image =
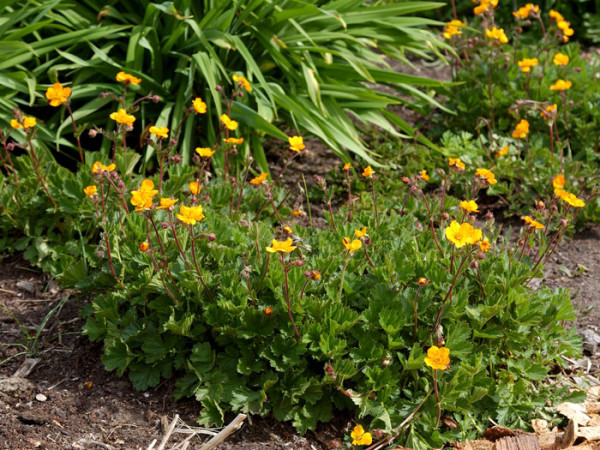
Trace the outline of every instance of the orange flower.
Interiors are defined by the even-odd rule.
[[[304,211],[300,210],[293,210],[292,212],[292,216],[296,217],[299,216],[304,216],[306,213]]]
[[[160,205],[155,209],[169,209],[173,207],[178,201],[178,199],[162,198],[160,200]]]
[[[136,119],[133,115],[129,115],[126,110],[121,108],[117,111],[119,112],[114,112],[110,114],[110,118],[120,124],[129,125],[127,126],[132,126]]]
[[[241,84],[244,89],[248,92],[252,92],[252,87],[248,80],[243,76],[239,76],[235,74],[234,73],[232,77],[234,82],[239,83]]]
[[[207,110],[207,106],[205,102],[199,97],[196,97],[192,102],[194,110],[199,114],[205,114]]]
[[[422,170],[420,173],[421,178],[425,181],[429,181],[429,175],[428,175],[426,170]]]
[[[564,175],[562,174],[557,174],[552,181],[553,185],[553,187],[555,191],[564,189],[565,181]]]
[[[166,138],[164,139],[168,138],[169,127],[159,127],[153,126],[149,128],[149,132],[152,134],[156,135],[159,139]]]
[[[144,252],[148,251],[149,247],[150,247],[148,243],[145,241],[139,245],[139,250],[143,252]]]
[[[547,119],[551,118],[557,110],[557,104],[553,104],[553,105],[548,106],[542,111],[540,113],[542,117],[542,118]]]
[[[550,90],[555,91],[563,91],[568,90],[572,87],[572,83],[573,82],[560,79],[556,81],[556,83],[550,86]]]
[[[342,169],[342,171],[347,172],[349,172],[351,169],[351,164],[349,163],[345,163]]]
[[[427,366],[431,367],[435,370],[447,370],[450,363],[449,352],[451,351],[447,348],[443,347],[431,346],[427,352],[427,356],[424,360]]]
[[[142,80],[141,79],[134,76],[121,71],[116,76],[116,81],[121,82],[127,84],[139,85],[140,84]]]
[[[449,167],[453,168],[453,167],[458,169],[464,171],[465,167],[465,164],[459,159],[461,158],[451,158],[449,157],[448,159]]]
[[[96,194],[97,192],[97,187],[94,185],[89,185],[83,189],[83,191],[86,195],[87,196],[92,196]]]
[[[51,106],[57,107],[67,102],[71,94],[71,89],[68,87],[63,87],[62,84],[57,82],[52,86],[48,88],[45,95]]]
[[[267,173],[261,173],[260,175],[250,180],[250,183],[254,185],[259,185],[263,184],[266,180],[267,176]]]
[[[271,307],[267,307],[264,311],[264,314],[267,316],[271,316],[273,313],[273,311]]]
[[[508,153],[509,147],[510,146],[505,146],[498,150],[498,151],[494,156],[497,158],[504,156]]]
[[[527,120],[523,119],[516,125],[515,129],[512,134],[512,137],[516,139],[523,139],[528,135],[529,131],[529,123]]]
[[[455,35],[460,35],[462,34],[462,30],[458,29],[466,26],[466,24],[465,23],[459,20],[452,20],[445,25],[443,33],[443,37],[446,39],[450,39]]]
[[[199,147],[195,149],[195,152],[202,158],[208,158],[212,157],[215,153],[215,151],[210,148],[201,148]]]
[[[202,187],[199,183],[194,181],[189,183],[189,189],[192,194],[196,195],[200,193],[202,189]]]
[[[486,237],[479,243],[479,247],[481,251],[485,253],[489,251],[491,247],[491,245],[487,237]]]
[[[362,174],[364,177],[368,178],[372,178],[374,173],[375,173],[373,169],[369,166],[367,166],[364,170]]]
[[[428,279],[424,277],[420,277],[418,280],[418,284],[421,286],[423,286],[427,284],[428,283]]]

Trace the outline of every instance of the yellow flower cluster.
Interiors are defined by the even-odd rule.
[[[424,360],[427,366],[431,367],[435,370],[446,370],[450,364],[450,360],[449,355],[450,351],[447,347],[443,347],[431,346],[427,352],[427,356]]]
[[[548,119],[552,117],[557,110],[557,104],[553,104],[548,106],[542,111],[540,113],[543,119]]]
[[[462,34],[462,30],[459,29],[466,26],[466,23],[459,20],[452,20],[446,24],[444,28],[443,35],[445,39],[451,39],[453,36]]]
[[[91,170],[92,174],[95,174],[100,171],[113,172],[116,168],[116,164],[112,163],[107,166],[104,165],[98,161],[97,161],[92,165]]]
[[[513,11],[512,15],[520,19],[527,19],[533,13],[537,15],[538,14],[539,14],[540,9],[538,5],[535,5],[531,3],[527,3],[525,6],[521,7],[515,12]]]
[[[480,4],[473,9],[475,15],[480,15],[491,9],[492,9],[496,8],[498,4],[498,0],[480,0]]]
[[[527,73],[530,72],[531,68],[537,65],[538,63],[538,58],[525,58],[520,61],[518,61],[518,65],[520,69],[523,73]]]
[[[238,128],[238,122],[234,120],[233,120],[226,114],[222,114],[221,116],[221,120],[227,129],[234,131]]]
[[[352,445],[371,445],[372,441],[372,437],[371,433],[364,431],[363,425],[356,425],[351,433],[352,441]]]
[[[116,81],[121,82],[127,84],[139,85],[140,84],[142,80],[141,79],[134,76],[121,71],[116,76]]]
[[[148,179],[144,179],[139,190],[131,192],[132,196],[131,200],[131,204],[135,206],[135,211],[141,211],[152,208],[152,200],[154,196],[158,193],[158,190],[155,190],[153,181]]]
[[[448,160],[449,167],[453,168],[453,167],[464,171],[465,169],[465,164],[459,159],[461,158],[453,158],[449,157]]]
[[[514,131],[512,133],[512,137],[516,139],[522,139],[526,138],[529,132],[529,123],[526,119],[522,119],[516,126]]]
[[[97,192],[97,187],[94,185],[89,185],[83,189],[83,191],[86,195],[90,197],[96,194]]]
[[[342,241],[343,244],[346,249],[349,253],[353,253],[358,250],[362,247],[362,243],[361,241],[356,239],[351,241],[349,237],[344,237]]]
[[[234,82],[237,83],[241,84],[244,89],[248,92],[252,92],[252,87],[248,80],[243,76],[239,76],[235,74],[232,77]]]
[[[473,227],[470,223],[464,223],[460,224],[453,220],[450,225],[445,230],[445,235],[448,240],[454,244],[456,248],[460,248],[466,245],[473,245],[478,243],[482,237],[482,231]]]
[[[483,168],[478,168],[475,173],[475,176],[480,178],[485,179],[488,184],[493,185],[497,183],[497,181],[494,174],[490,170]]]
[[[498,28],[494,26],[491,30],[489,29],[486,30],[486,36],[490,39],[494,41],[496,45],[504,44],[508,43],[508,39],[503,29],[504,28]]]
[[[553,178],[553,186],[555,195],[560,199],[564,201],[573,207],[580,208],[585,206],[585,202],[575,196],[575,195],[564,190],[565,180],[564,175],[560,174]]]
[[[10,124],[13,129],[21,129],[25,128],[26,129],[33,128],[37,123],[36,118],[34,117],[23,116],[22,122],[20,122],[16,119],[11,119]]]
[[[560,21],[556,24],[561,31],[563,35],[562,40],[563,38],[563,42],[568,42],[570,37],[574,35],[574,30],[570,27],[570,23],[566,21],[562,20],[564,21]]]
[[[522,216],[521,219],[525,221],[529,226],[535,230],[544,228],[543,224],[535,220],[529,216]]]

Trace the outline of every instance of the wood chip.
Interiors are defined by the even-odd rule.
[[[578,404],[566,402],[555,407],[556,410],[561,414],[577,423],[577,425],[581,425],[585,426],[591,419],[586,413],[585,404]]]
[[[600,426],[596,426],[598,427],[580,427],[577,431],[577,436],[582,437],[589,441],[600,441]]]
[[[540,444],[537,438],[534,434],[520,434],[513,436],[505,437],[498,440],[494,445],[493,450],[541,450]]]

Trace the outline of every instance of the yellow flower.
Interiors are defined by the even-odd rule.
[[[233,120],[226,114],[222,114],[221,116],[221,120],[227,129],[231,130],[232,131],[236,130],[238,127],[238,122]]]
[[[16,119],[11,119],[10,124],[12,128],[16,129],[29,128],[33,128],[36,124],[37,122],[35,117],[33,117],[23,116],[23,122],[21,123]]]
[[[481,251],[485,253],[489,251],[491,247],[491,245],[487,237],[486,237],[479,243],[479,247]]]
[[[545,226],[541,223],[535,220],[529,216],[522,216],[521,219],[525,221],[531,228],[536,229],[543,229],[544,227]]]
[[[494,41],[496,41],[500,44],[504,44],[508,43],[508,39],[503,29],[501,28],[496,28],[495,26],[490,30],[486,30],[486,36]]]
[[[201,148],[199,147],[195,149],[195,152],[202,158],[209,158],[213,156],[215,152],[214,150],[211,150],[211,148]]]
[[[462,31],[458,28],[464,27],[467,25],[463,22],[459,20],[453,20],[449,22],[448,22],[445,27],[443,33],[444,38],[446,39],[450,39],[455,35],[461,35]]]
[[[532,67],[536,66],[538,63],[538,59],[536,58],[525,58],[523,59],[517,63],[523,73],[527,73],[530,72],[531,68]]]
[[[100,171],[104,171],[111,172],[115,170],[116,166],[114,163],[110,164],[107,166],[104,165],[98,161],[97,161],[92,165],[91,170],[92,174],[94,174]]]
[[[508,153],[509,147],[510,146],[505,146],[498,150],[498,151],[494,156],[497,158],[504,156]]]
[[[286,235],[290,235],[293,234],[293,231],[291,227],[286,225],[286,226],[283,227],[283,230]]]
[[[527,19],[531,14],[533,12],[537,14],[537,12],[538,14],[540,9],[538,5],[534,5],[531,3],[527,3],[526,5],[520,8],[515,12],[512,13],[514,16],[520,19]]]
[[[254,185],[259,185],[263,184],[266,180],[267,176],[267,173],[261,173],[260,175],[250,180],[250,183]]]
[[[205,217],[203,213],[202,207],[201,205],[189,207],[184,206],[186,205],[181,205],[179,210],[179,214],[176,214],[176,217],[181,221],[189,225],[194,225],[199,222]]]
[[[293,210],[292,212],[292,216],[296,217],[297,216],[304,216],[305,214],[305,212],[301,210]]]
[[[566,21],[562,20],[557,23],[558,28],[562,31],[563,35],[563,42],[568,42],[570,36],[573,36],[574,32],[574,30],[570,27],[570,23]]]
[[[428,279],[424,277],[420,277],[418,280],[418,284],[421,286],[423,286],[427,284],[428,283]]]
[[[322,277],[321,273],[317,270],[313,270],[312,272],[312,276],[311,278],[315,281],[317,281],[321,279]]]
[[[152,207],[152,200],[154,196],[159,192],[154,189],[154,183],[148,179],[144,179],[139,190],[131,192],[132,196],[131,201],[130,199],[131,204],[135,206],[135,210],[138,211],[149,209]]]
[[[139,85],[140,84],[142,80],[141,79],[121,71],[116,76],[116,81],[126,83],[124,84],[128,84]]]
[[[288,137],[288,141],[290,146],[290,150],[297,152],[299,152],[305,149],[305,146],[303,142],[303,138],[300,136],[291,136],[293,137]]]
[[[490,170],[483,168],[478,168],[475,173],[475,177],[476,176],[483,178],[487,181],[488,184],[493,185],[497,183],[497,179],[496,181],[495,176]]]
[[[553,115],[557,110],[557,104],[553,104],[553,105],[548,106],[542,111],[540,113],[542,117],[542,118],[547,119],[551,118]]]
[[[516,139],[522,139],[526,137],[528,135],[529,131],[529,123],[527,120],[523,119],[516,125],[515,129],[512,134],[512,137]]]
[[[342,171],[347,172],[351,170],[351,164],[349,163],[345,163],[342,169]]]
[[[273,311],[271,307],[267,307],[264,311],[264,314],[267,316],[271,316],[273,313]]]
[[[199,114],[205,114],[207,110],[207,106],[205,102],[199,97],[196,97],[192,102],[194,110]]]
[[[156,135],[159,139],[164,138],[168,138],[169,127],[157,127],[153,126],[149,128],[149,132],[152,134]]]
[[[355,236],[360,239],[360,238],[364,237],[367,233],[367,229],[365,225],[362,229],[355,229]]]
[[[480,5],[474,8],[474,14],[476,15],[480,15],[487,11],[488,9],[492,8],[496,8],[498,4],[498,0],[481,0]]]
[[[145,241],[139,245],[139,250],[143,252],[146,252],[149,248],[150,247],[148,243]]]
[[[585,202],[582,200],[578,198],[573,194],[561,189],[562,190],[555,190],[555,194],[561,199],[570,205],[577,208],[580,208],[585,206]]]
[[[461,209],[468,213],[479,212],[477,203],[473,200],[468,200],[470,201],[461,201],[460,204]]]
[[[83,189],[83,192],[88,196],[92,196],[96,194],[97,192],[97,187],[94,185],[89,185]]]
[[[351,433],[352,441],[352,445],[371,445],[372,441],[372,437],[371,433],[365,431],[361,425],[356,425]]]
[[[555,91],[561,91],[568,90],[572,87],[572,82],[559,79],[556,83],[550,86],[550,90]]]
[[[421,178],[425,181],[429,181],[429,175],[428,175],[426,170],[422,170],[420,173]]]
[[[553,187],[555,191],[564,189],[565,181],[564,175],[562,174],[557,174],[552,181],[553,185]]]
[[[160,200],[160,206],[157,207],[157,209],[168,209],[173,207],[178,201],[178,199],[162,198]]]
[[[225,143],[230,144],[235,144],[239,145],[243,143],[245,139],[241,138],[237,138],[229,137],[231,138],[223,139],[224,144]]]
[[[51,106],[57,107],[68,101],[71,94],[71,89],[68,87],[63,87],[62,84],[57,82],[47,89],[45,95]]]
[[[189,189],[192,194],[196,195],[200,193],[202,189],[202,187],[199,183],[194,181],[189,183]]]
[[[244,89],[248,92],[252,92],[252,87],[248,80],[243,76],[239,76],[235,74],[234,73],[232,77],[234,82],[239,83],[241,84]]]
[[[364,177],[368,178],[372,178],[373,174],[375,173],[373,169],[369,166],[367,166],[364,170],[362,174]]]
[[[564,66],[568,64],[569,62],[569,56],[565,54],[559,53],[558,53],[554,55],[553,59],[553,63],[558,66]]]
[[[118,123],[123,124],[130,126],[133,126],[134,121],[135,123],[136,118],[132,115],[127,114],[126,110],[121,108],[117,111],[119,112],[114,112],[110,114],[110,118]]]
[[[282,241],[272,240],[271,247],[266,247],[267,252],[272,253],[290,253],[297,248],[291,244],[293,244],[292,238],[288,238],[286,241]]]
[[[435,370],[446,370],[450,364],[450,360],[449,356],[450,350],[444,347],[431,346],[427,352],[427,356],[424,360],[427,366],[431,367]]]
[[[467,244],[472,245],[476,244],[481,239],[482,235],[481,230],[475,228],[469,223],[458,224],[456,221],[452,221],[449,227],[445,229],[446,238],[456,246],[456,248],[460,248]]]
[[[362,243],[360,240],[356,240],[356,239],[351,241],[349,237],[344,237],[342,241],[342,242],[346,249],[349,253],[352,253],[358,250],[362,247]]]
[[[551,9],[549,12],[549,14],[550,18],[555,20],[557,23],[560,22],[564,21],[564,17],[559,13]]]
[[[459,159],[461,158],[448,158],[449,167],[454,167],[463,170],[465,169],[465,164]]]
[[[23,125],[20,123],[19,123],[17,119],[11,119],[10,124],[13,129],[19,129],[23,128]]]

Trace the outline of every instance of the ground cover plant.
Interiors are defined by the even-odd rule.
[[[164,378],[177,377],[176,396],[195,396],[202,405],[199,421],[205,424],[222,423],[228,410],[272,416],[291,421],[301,433],[330,418],[336,409],[356,411],[358,423],[347,443],[368,445],[398,441],[417,449],[475,436],[489,416],[508,426],[525,427],[532,414],[554,419],[546,402],[583,397],[558,380],[548,382],[563,364],[562,356],[577,356],[580,342],[573,329],[566,331],[561,322],[575,319],[567,291],[531,290],[526,285],[539,271],[586,202],[567,191],[571,187],[561,176],[548,181],[555,193],[527,216],[516,248],[501,239],[491,217],[476,225],[478,196],[498,183],[493,172],[483,167],[468,167],[457,157],[438,169],[447,190],[460,178],[469,188],[460,204],[424,193],[430,179],[425,170],[404,175],[405,203],[388,208],[393,199],[378,196],[378,174],[369,166],[340,165],[351,202],[335,212],[331,207],[333,191],[324,179],[316,180],[328,206],[326,229],[310,227],[310,197],[283,184],[289,162],[309,152],[301,136],[290,136],[284,146],[288,161],[274,178],[254,169],[254,161],[247,155],[241,165],[212,169],[210,162],[217,151],[229,162],[243,137],[237,135],[238,123],[225,114],[220,117],[220,136],[213,147],[196,147],[193,167],[180,165],[179,145],[167,127],[150,127],[148,143],[156,148],[160,171],[152,177],[133,174],[125,138],[137,121],[133,103],[161,99],[140,97],[128,103],[125,96],[114,97],[116,132],[91,128],[93,138],[110,140],[113,152],[100,162],[91,155],[78,173],[62,172],[56,177],[46,175],[56,163],[35,150],[36,120],[17,111],[10,125],[23,135],[5,142],[6,175],[3,203],[7,218],[23,216],[19,189],[35,186],[40,210],[73,219],[67,226],[86,236],[77,246],[54,247],[56,265],[49,264],[64,285],[96,293],[83,331],[92,339],[104,341],[104,366],[128,376],[139,390],[155,386]],[[51,105],[65,109],[73,92],[58,83],[44,93]],[[239,92],[252,90],[246,78],[237,74],[234,93],[222,93],[225,108]],[[115,75],[123,91],[138,79],[122,71]],[[188,107],[194,116],[205,114],[202,98],[196,98]],[[460,425],[451,431],[441,425],[443,417]],[[26,152],[9,161],[9,147]],[[40,219],[49,234],[56,225]]]

